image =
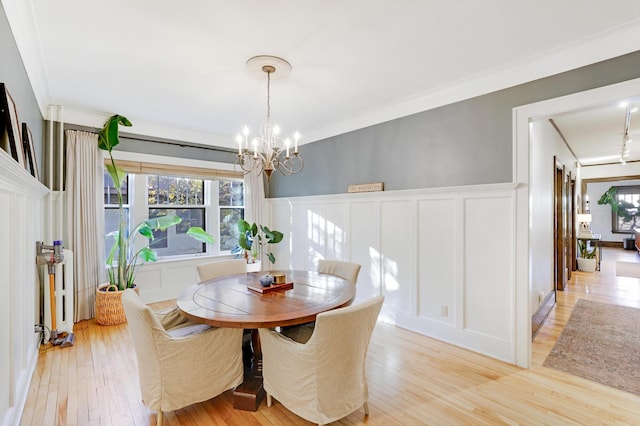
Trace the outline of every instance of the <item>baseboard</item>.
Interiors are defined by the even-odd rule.
[[[537,333],[541,328],[549,313],[555,304],[556,302],[556,292],[551,290],[546,297],[532,317],[532,340],[534,339]]]
[[[33,335],[38,337],[35,338],[35,344],[29,347],[33,350],[29,355],[29,361],[26,368],[16,384],[15,393],[15,405],[10,409],[2,423],[2,425],[9,426],[16,426],[20,425],[30,386],[38,361],[39,351],[39,335]]]

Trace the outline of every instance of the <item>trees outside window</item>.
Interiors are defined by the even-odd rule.
[[[212,254],[225,254],[237,245],[238,231],[238,222],[244,218],[244,185],[242,179],[229,179],[209,180],[183,176],[172,176],[136,174],[129,174],[123,186],[123,195],[127,214],[138,221],[173,214],[177,215],[183,220],[180,224],[165,231],[155,231],[150,247],[156,251],[159,257]],[[105,228],[107,233],[117,228],[118,221],[117,212],[117,202],[112,182],[107,172],[105,172],[104,186]],[[185,234],[187,229],[193,226],[199,226],[214,236],[215,245],[208,245],[197,241]],[[106,242],[106,253],[109,253],[112,242],[109,238]]]

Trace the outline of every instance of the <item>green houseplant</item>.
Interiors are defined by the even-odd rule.
[[[612,212],[622,219],[625,225],[627,225],[628,229],[632,230],[640,225],[639,221],[640,219],[640,209],[632,203],[626,201],[618,198],[615,196],[619,188],[612,186],[604,193],[598,201],[598,205],[610,205]]]
[[[276,230],[272,230],[265,226],[254,223],[250,224],[242,218],[238,223],[239,236],[238,237],[238,246],[231,251],[234,253],[243,253],[248,263],[253,263],[259,256],[261,250],[267,245],[280,243],[285,235],[281,232]],[[275,257],[273,253],[269,252],[267,256],[271,263],[275,263]]]
[[[116,292],[135,287],[135,275],[137,266],[141,263],[157,261],[157,253],[149,247],[149,242],[154,240],[154,231],[163,231],[180,223],[182,219],[176,215],[168,215],[143,221],[137,225],[128,233],[127,222],[123,206],[122,185],[126,176],[126,172],[116,165],[112,152],[113,148],[119,144],[119,125],[132,126],[131,122],[126,117],[119,115],[113,115],[105,123],[98,135],[98,147],[109,153],[109,161],[106,168],[114,184],[118,201],[119,215],[118,230],[109,233],[105,236],[113,238],[114,243],[106,260],[108,275],[108,284],[100,287],[98,293]],[[190,227],[186,234],[199,241],[209,243],[214,243],[212,236],[199,227]],[[123,321],[115,318],[114,322],[100,316],[98,299],[96,299],[96,319],[99,323],[107,325],[125,322],[126,318],[122,312]],[[142,248],[136,249],[135,240],[139,235],[148,241]]]
[[[597,259],[596,258],[596,247],[589,248],[587,241],[582,240],[578,240],[578,246],[579,256],[577,260],[578,268],[579,270],[587,272],[592,272],[596,270]]]

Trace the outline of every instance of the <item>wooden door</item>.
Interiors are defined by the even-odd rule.
[[[572,241],[574,241],[573,222],[573,187],[572,178],[568,175],[564,166],[557,163],[555,156],[554,159],[555,168],[554,183],[554,250],[555,280],[555,289],[563,291],[569,279],[574,263],[574,250]]]

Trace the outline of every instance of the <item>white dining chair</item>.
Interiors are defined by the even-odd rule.
[[[262,350],[264,388],[267,394],[267,405],[272,406],[272,397],[295,414],[309,421],[322,425],[343,418],[361,407],[368,416],[368,389],[365,371],[365,362],[369,342],[384,300],[383,296],[378,296],[361,303],[318,314],[312,336],[306,343],[301,343],[271,329],[259,328]]]
[[[356,285],[361,265],[356,263],[334,260],[319,259],[318,264],[317,271],[324,274],[334,275],[347,281],[354,286]],[[303,342],[307,341],[313,332],[315,322],[310,322],[293,326],[281,327],[279,331],[288,336]]]
[[[337,276],[350,282],[351,284],[356,285],[361,266],[360,264],[336,260],[319,259],[318,262],[318,272]]]
[[[247,273],[247,267],[246,260],[242,259],[230,259],[228,260],[221,260],[203,264],[197,265],[197,270],[200,282],[212,279],[220,276]]]
[[[163,412],[176,410],[192,404],[210,399],[240,384],[243,380],[242,343],[242,329],[210,327],[204,324],[194,323],[175,315],[175,309],[165,316],[154,313],[149,306],[142,303],[133,289],[127,289],[121,296],[127,319],[127,325],[136,354],[140,387],[143,403],[151,409],[158,411],[157,424],[162,426]]]

